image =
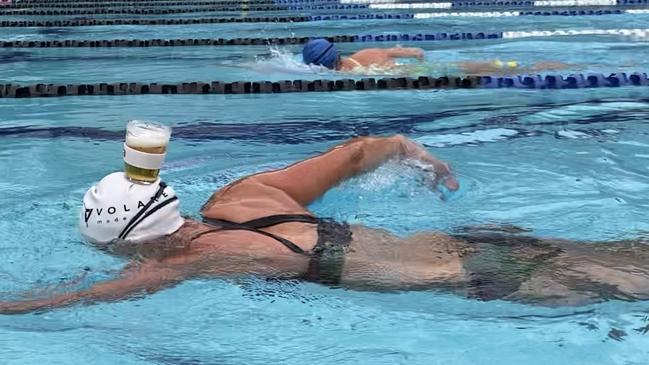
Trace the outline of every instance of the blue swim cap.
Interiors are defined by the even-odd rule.
[[[304,47],[302,52],[303,56],[303,63],[308,64],[320,65],[330,69],[334,69],[339,56],[335,46],[330,42],[321,38],[310,40]]]

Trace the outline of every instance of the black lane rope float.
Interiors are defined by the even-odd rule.
[[[290,11],[313,10],[348,10],[367,9],[367,5],[361,5],[352,4],[348,5],[327,5],[321,6],[317,5],[297,6],[276,6],[272,5],[266,6],[250,6],[228,7],[183,8],[158,8],[154,9],[120,8],[113,9],[109,8],[87,9],[57,10],[31,10],[23,9],[4,12],[0,12],[0,16],[15,16],[19,15],[40,16],[82,15],[113,14],[159,15],[172,14],[192,13],[215,12],[236,12],[259,11]]]
[[[214,2],[178,3],[174,2],[163,5],[158,5],[141,2],[108,4],[103,6],[90,4],[86,5],[77,3],[73,4],[49,4],[27,5],[13,4],[0,7],[0,13],[10,13],[14,14],[19,10],[42,10],[63,9],[67,10],[76,9],[92,10],[111,9],[161,9],[178,7],[193,8],[207,7],[214,8],[243,7],[279,6],[296,7],[314,7],[342,5],[336,1],[329,1],[318,3],[278,3],[263,0],[263,1],[246,3],[242,2]],[[346,4],[366,7],[368,6],[364,4]]]
[[[429,77],[367,78],[359,80],[348,79],[332,80],[288,80],[273,82],[268,81],[248,82],[243,81],[233,82],[204,82],[162,83],[105,83],[83,84],[38,84],[28,85],[0,84],[0,98],[62,97],[67,96],[88,96],[168,94],[259,94],[282,93],[355,91],[398,90],[463,89],[486,89],[503,88],[526,89],[569,89],[592,88],[609,88],[627,86],[649,86],[649,80],[646,73],[637,72],[632,74],[618,73],[607,76],[600,74],[574,74],[566,76],[556,75],[525,75],[508,77],[494,76]]]
[[[19,0],[18,3],[25,4],[38,4],[61,3],[95,3],[108,4],[124,2],[160,3],[176,2],[191,3],[202,1],[209,1],[223,3],[231,3],[236,2],[240,3],[249,1],[252,2],[266,1],[275,2],[289,2],[316,3],[326,1],[335,1],[333,0],[200,0],[196,1],[192,0],[144,0],[140,1],[136,0]]]
[[[92,19],[70,20],[54,20],[32,21],[0,21],[0,27],[68,27],[91,26],[118,25],[174,25],[197,24],[228,23],[247,23],[270,22],[278,23],[301,22],[313,21],[311,16],[262,16],[260,17],[224,17],[212,18],[162,19]]]
[[[113,8],[149,8],[172,7],[180,6],[187,7],[191,6],[195,7],[206,6],[221,6],[225,7],[230,6],[239,6],[243,4],[242,2],[238,1],[222,2],[218,1],[206,1],[190,3],[186,2],[174,2],[176,1],[162,4],[151,3],[147,2],[123,2],[107,4],[83,3],[72,3],[68,4],[64,3],[25,4],[23,3],[14,3],[0,7],[0,11],[4,9],[31,9],[54,8],[63,8],[67,9],[78,8],[90,9]],[[273,1],[266,0],[255,3],[255,5],[276,5]]]
[[[139,1],[128,0],[108,1],[73,1],[73,2],[53,0],[45,2],[28,2],[22,1],[3,5],[4,8],[11,8],[58,7],[104,7],[127,6],[187,6],[214,5],[218,4],[223,5],[240,5],[245,3],[250,4],[306,4],[340,3],[339,1],[333,0],[261,0],[239,1],[232,0],[224,1],[207,0],[199,1],[173,0],[151,1],[153,0]]]
[[[34,40],[0,41],[0,48],[98,48],[129,47],[133,48],[140,47],[176,47],[199,46],[237,46],[260,45],[292,45],[303,44],[313,37],[304,37],[272,37],[268,38],[200,39],[145,39],[81,40]],[[503,39],[503,32],[440,32],[436,33],[412,33],[368,35],[341,35],[320,37],[335,43],[391,42],[418,41],[451,41],[497,39]]]

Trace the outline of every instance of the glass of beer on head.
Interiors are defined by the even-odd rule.
[[[165,156],[171,133],[171,128],[156,122],[136,120],[128,121],[124,149],[125,173],[128,179],[136,182],[145,183],[151,183],[156,181]]]

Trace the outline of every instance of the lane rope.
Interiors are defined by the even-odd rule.
[[[617,73],[606,76],[602,74],[575,74],[566,76],[556,75],[525,75],[506,77],[498,76],[420,77],[376,78],[328,80],[287,80],[274,82],[266,81],[244,82],[187,82],[171,84],[161,83],[98,83],[76,84],[38,84],[28,85],[0,84],[0,98],[17,98],[119,95],[123,96],[157,94],[256,94],[351,91],[400,90],[459,89],[483,89],[502,88],[547,90],[555,89],[608,88],[628,86],[649,86],[649,80],[646,73],[635,72],[631,74]]]
[[[55,10],[28,10],[24,9],[0,12],[0,16],[16,16],[20,15],[39,16],[87,15],[106,14],[121,14],[154,15],[178,14],[189,13],[225,12],[258,11],[266,12],[275,11],[295,11],[328,10],[348,10],[367,9],[368,5],[356,4],[349,4],[347,5],[317,5],[295,6],[278,6],[274,5],[262,6],[247,6],[243,5],[236,7],[216,7],[194,8],[161,8],[151,9],[123,8],[113,9],[109,8],[87,9]]]
[[[426,33],[399,33],[371,35],[338,35],[321,37],[335,43],[401,42],[461,41],[505,39],[516,39],[542,37],[587,36],[592,35],[599,36],[603,35],[629,37],[640,39],[649,39],[649,28],[639,29],[591,29],[520,31],[490,32],[448,32]],[[228,39],[219,38],[209,39],[126,39],[100,40],[30,40],[0,41],[0,48],[118,48],[173,47],[206,46],[239,46],[262,45],[294,45],[303,44],[313,37],[299,37],[240,38]]]
[[[197,1],[175,0],[155,1],[149,0],[145,1],[123,0],[111,2],[75,2],[53,1],[35,3],[23,2],[15,2],[3,5],[0,9],[16,9],[53,8],[104,8],[108,7],[112,8],[119,7],[158,7],[181,6],[189,7],[208,6],[238,6],[242,4],[242,1],[223,1],[207,0]],[[307,4],[314,5],[336,5],[341,3],[337,0],[251,0],[250,3],[256,5],[285,5],[289,4],[298,5],[303,5]]]
[[[200,39],[124,39],[102,40],[30,40],[0,41],[0,48],[100,48],[123,47],[168,47],[201,46],[237,46],[260,45],[284,45],[303,44],[313,37],[272,37],[268,38]],[[327,36],[321,37],[335,43],[389,42],[396,42],[411,41],[415,42],[428,41],[478,40],[487,39],[503,39],[503,32],[439,32],[437,33],[410,33],[367,35],[345,35]],[[514,38],[514,34],[509,37]]]
[[[577,17],[607,15],[632,14],[641,14],[649,13],[649,9],[645,9],[638,13],[638,10],[573,10],[539,11],[488,12],[461,12],[439,13],[396,13],[362,14],[317,15],[305,16],[278,16],[195,18],[131,19],[87,19],[75,20],[19,21],[0,21],[0,27],[70,27],[116,25],[174,25],[197,24],[230,23],[255,23],[270,22],[274,23],[307,22],[349,20],[416,19],[425,19],[443,17],[505,17],[528,16],[548,16]]]
[[[253,1],[236,3],[230,2],[218,3],[208,2],[203,4],[210,6],[202,8],[195,5],[204,3],[188,4],[182,8],[170,8],[158,7],[153,9],[142,7],[141,3],[126,3],[130,5],[118,8],[110,7],[75,9],[80,4],[60,5],[66,10],[37,10],[33,8],[26,9],[22,7],[15,10],[0,10],[0,14],[13,15],[69,15],[104,14],[157,14],[190,13],[214,11],[237,11],[246,6],[256,11],[289,10],[330,10],[369,9],[394,10],[436,9],[473,8],[477,9],[494,7],[511,9],[513,8],[554,7],[570,8],[587,6],[594,7],[635,7],[649,4],[649,0],[562,0],[540,1],[523,0],[519,1],[467,1],[445,2],[411,3],[396,3],[392,0],[343,0],[339,2],[305,3],[299,0],[273,2],[265,1],[258,3]]]

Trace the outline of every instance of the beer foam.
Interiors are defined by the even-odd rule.
[[[171,131],[169,127],[154,122],[138,121],[132,121],[128,123],[126,137],[126,143],[132,147],[148,148],[166,146],[169,142]]]

